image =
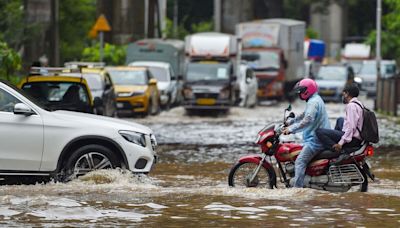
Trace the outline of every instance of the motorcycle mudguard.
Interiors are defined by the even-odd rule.
[[[260,160],[262,159],[261,156],[257,155],[249,155],[247,156],[241,157],[239,160],[239,162],[249,162],[257,164],[259,164]],[[273,169],[272,165],[269,162],[265,161],[264,160],[263,166],[264,168],[269,169]]]

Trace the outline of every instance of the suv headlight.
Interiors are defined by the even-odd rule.
[[[123,138],[132,143],[139,145],[143,147],[147,146],[146,145],[145,135],[141,133],[130,131],[119,131],[119,133]]]

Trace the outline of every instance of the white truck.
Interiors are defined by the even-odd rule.
[[[180,40],[168,39],[144,39],[135,42],[128,45],[127,51],[126,64],[132,66],[142,66],[148,68],[153,75],[158,81],[157,85],[160,92],[160,101],[163,108],[167,109],[171,106],[180,104],[183,100],[182,95],[184,60],[185,53],[184,52],[184,42]]]
[[[363,63],[363,61],[372,59],[371,58],[371,46],[366,44],[360,43],[347,43],[344,47],[342,54],[341,62],[350,65],[353,69],[353,70],[357,75],[360,71]]]
[[[186,65],[184,89],[183,88],[184,102],[185,109],[189,111],[194,110],[207,110],[211,109],[216,110],[227,111],[237,100],[238,94],[238,90],[236,82],[236,58],[237,42],[235,36],[228,34],[210,32],[206,33],[199,33],[190,35],[185,38]]]
[[[256,74],[258,81],[258,99],[262,100],[275,98],[280,99],[288,95],[293,86],[304,76],[304,52],[305,22],[289,19],[265,19],[241,23],[236,26],[236,34],[240,41],[239,50],[242,60],[245,60],[252,67]]]

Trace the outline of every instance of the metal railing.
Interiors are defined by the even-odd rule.
[[[381,78],[376,82],[378,83],[377,87],[376,106],[376,110],[383,113],[384,114],[390,115],[397,116],[399,112],[400,94],[400,75],[396,75],[396,76],[388,78]]]

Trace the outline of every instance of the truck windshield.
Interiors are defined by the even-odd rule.
[[[187,81],[195,81],[206,80],[210,81],[223,80],[229,80],[230,64],[226,63],[189,63],[188,66],[187,73],[186,77]]]
[[[345,67],[337,66],[325,66],[321,67],[316,78],[316,79],[325,80],[347,81],[347,74],[346,69]]]
[[[115,85],[145,85],[147,84],[146,77],[146,72],[144,71],[121,70],[110,70],[109,73]]]
[[[280,62],[279,59],[279,54],[275,52],[265,51],[254,51],[248,52],[244,51],[242,54],[242,60],[246,60],[247,61],[249,66],[255,70],[258,71],[262,70],[269,71],[274,71],[279,69]]]

